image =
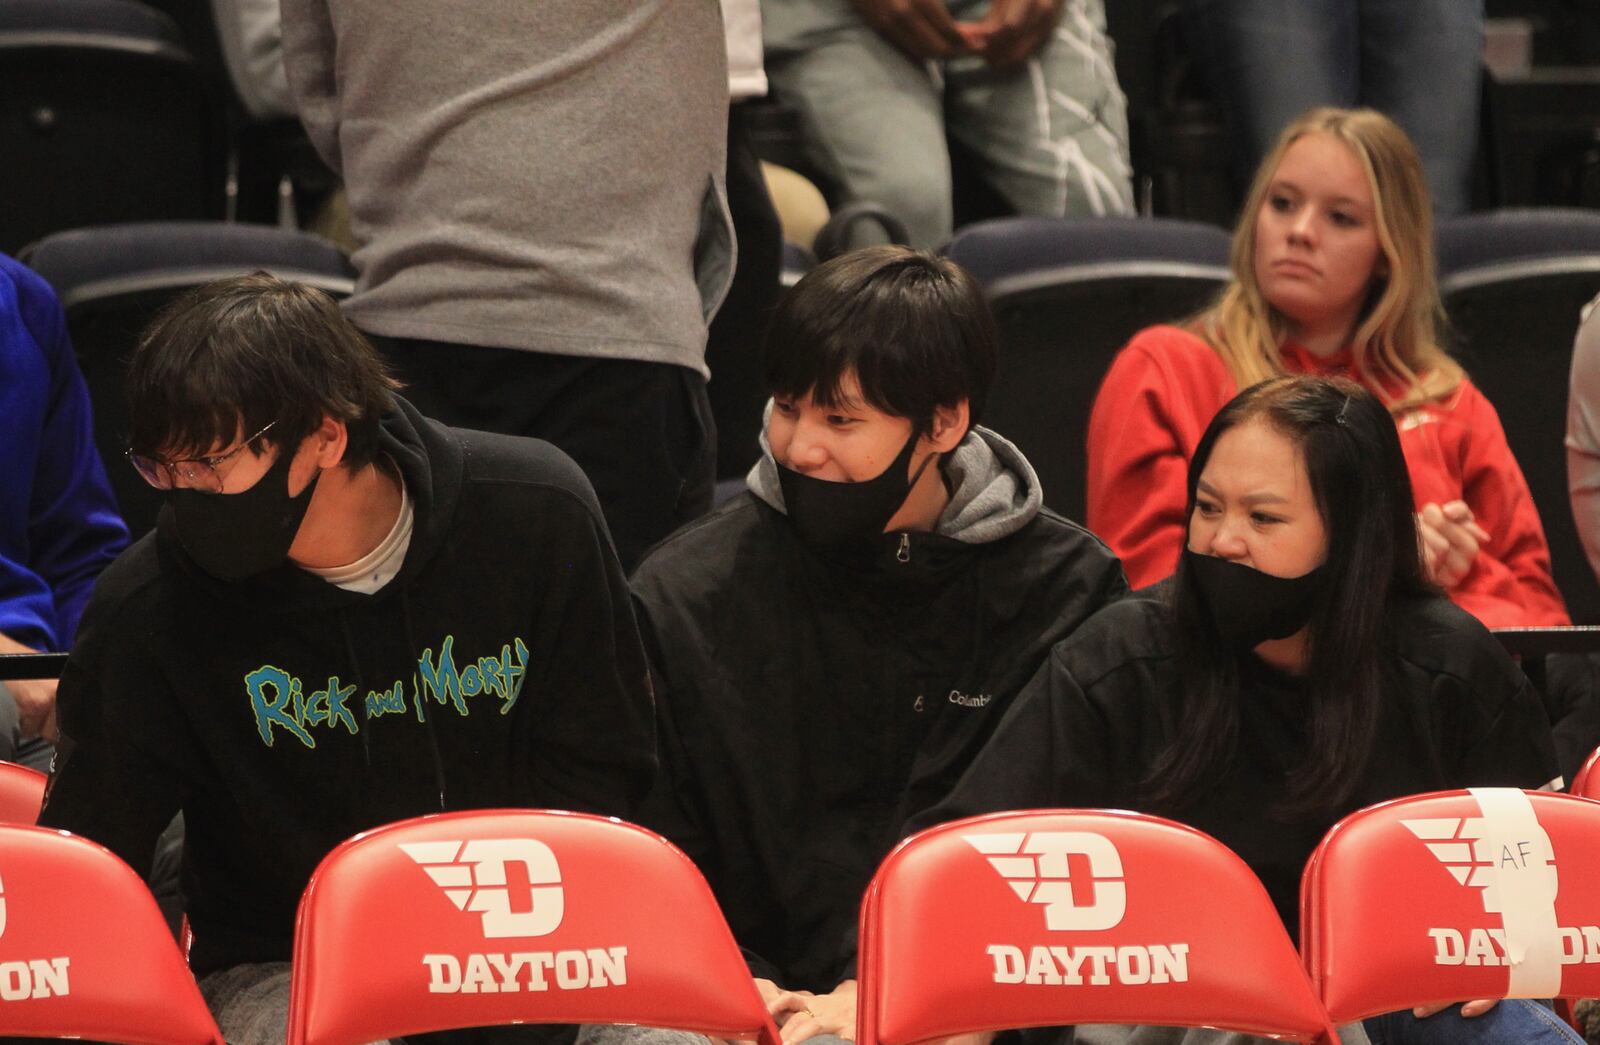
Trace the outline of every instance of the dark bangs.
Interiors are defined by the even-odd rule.
[[[296,446],[329,416],[346,423],[350,439],[344,462],[355,467],[368,463],[375,452],[379,419],[392,405],[393,382],[367,340],[346,321],[331,298],[315,289],[258,274],[206,284],[178,298],[153,320],[136,347],[127,378],[131,447],[138,452],[170,458],[203,455],[273,425],[261,441],[276,446]]]
[[[843,407],[841,386],[847,374],[855,374],[864,404],[885,413],[910,419],[920,432],[930,426],[936,409],[967,401],[975,424],[993,378],[997,354],[997,335],[992,317],[974,280],[953,261],[902,247],[873,247],[840,256],[810,272],[780,301],[768,330],[765,349],[766,390],[775,397],[810,397],[822,407]]]

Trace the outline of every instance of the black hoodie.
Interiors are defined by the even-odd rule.
[[[245,962],[289,960],[296,904],[311,872],[329,849],[362,829],[429,812],[486,807],[547,807],[626,815],[654,772],[654,740],[648,674],[622,576],[589,484],[571,461],[547,443],[445,428],[401,401],[382,421],[381,451],[397,464],[415,508],[413,535],[400,574],[373,596],[344,591],[287,563],[245,582],[221,583],[198,569],[177,541],[170,512],[99,579],[57,694],[64,743],[41,822],[100,841],[141,872],[148,868],[157,834],[181,808],[187,829],[183,881],[197,973]]]

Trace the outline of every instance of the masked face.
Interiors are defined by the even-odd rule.
[[[840,404],[825,408],[807,397],[775,399],[766,433],[778,470],[787,513],[804,540],[816,546],[833,549],[867,544],[893,526],[914,485],[937,455],[928,441],[918,438],[910,421],[872,408],[862,401],[853,374],[841,382]]]
[[[285,449],[253,485],[237,493],[218,493],[177,487],[164,494],[174,513],[179,541],[193,560],[210,575],[224,581],[235,581],[259,574],[284,562],[299,530],[312,497],[320,471],[315,472],[301,493],[291,496],[288,488],[290,468],[295,455]]]
[[[866,544],[883,533],[894,515],[907,498],[915,479],[908,478],[907,471],[917,440],[909,436],[902,451],[879,476],[862,482],[828,481],[808,476],[779,464],[779,478],[788,514],[803,539],[817,547],[838,549]],[[934,455],[927,454],[917,475],[932,461]]]
[[[1320,594],[1328,541],[1298,446],[1263,420],[1255,419],[1229,429],[1218,438],[1198,482],[1186,553],[1192,572],[1221,635],[1232,644],[1250,649],[1267,640],[1288,637],[1305,626]]]

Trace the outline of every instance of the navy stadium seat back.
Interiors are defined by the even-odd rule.
[[[220,218],[224,210],[226,157],[220,109],[171,19],[132,0],[5,0],[0,11],[0,189],[0,250],[11,254],[42,235],[62,229],[121,221]]]
[[[1550,546],[1554,575],[1576,623],[1600,623],[1600,592],[1577,535],[1567,491],[1564,440],[1566,402],[1573,345],[1582,306],[1600,292],[1600,212],[1548,208],[1467,215],[1441,223],[1438,233],[1440,288],[1450,323],[1450,341],[1454,354],[1498,411],[1512,450],[1527,479]]]
[[[1229,235],[1214,225],[1170,219],[1082,219],[1016,218],[977,223],[958,233],[944,250],[982,283],[999,325],[1001,350],[998,373],[981,422],[1016,443],[1039,474],[1047,507],[1078,521],[1084,518],[1087,423],[1094,396],[1117,351],[1142,327],[1180,320],[1204,308],[1228,282]]]

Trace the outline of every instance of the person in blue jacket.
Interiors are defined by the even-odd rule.
[[[0,254],[0,653],[67,650],[72,641],[79,617],[96,577],[128,543],[128,536],[94,444],[89,396],[75,359],[60,302],[45,280],[10,257]],[[0,759],[47,768],[55,735],[55,679],[0,682]]]

